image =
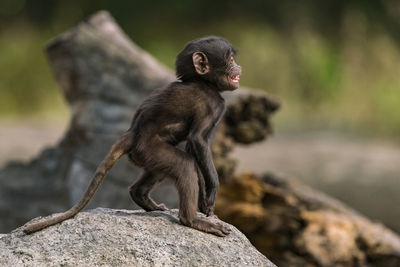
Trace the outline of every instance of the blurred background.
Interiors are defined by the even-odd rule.
[[[286,0],[276,1],[213,1],[209,0],[197,1],[150,1],[72,0],[68,1],[42,0],[0,0],[0,165],[11,159],[29,159],[43,147],[56,142],[63,134],[69,119],[69,111],[50,70],[43,49],[47,41],[75,25],[97,10],[104,9],[110,12],[132,40],[168,67],[173,68],[176,55],[189,40],[206,35],[219,35],[229,40],[239,51],[237,60],[243,69],[241,85],[264,90],[280,99],[283,107],[274,118],[275,137],[260,145],[238,148],[234,153],[240,160],[239,169],[260,171],[271,170],[295,177],[342,200],[371,218],[381,221],[400,233],[400,210],[390,208],[400,205],[400,6],[400,2],[395,0],[330,0],[324,1],[310,0],[298,2]]]

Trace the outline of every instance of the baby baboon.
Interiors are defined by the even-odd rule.
[[[215,223],[199,218],[196,213],[197,209],[209,216],[213,215],[213,211],[218,187],[218,176],[214,166],[210,146],[210,135],[221,118],[225,108],[224,100],[220,94],[223,91],[231,91],[239,88],[239,76],[241,72],[241,67],[235,63],[235,50],[229,42],[219,37],[206,37],[189,42],[178,55],[176,61],[176,73],[178,80],[163,88],[155,90],[138,108],[133,118],[130,128],[115,143],[106,157],[97,169],[91,182],[81,200],[69,210],[55,217],[28,225],[23,231],[28,234],[73,217],[87,205],[107,173],[122,155],[127,154],[132,162],[143,169],[144,173],[130,188],[130,194],[133,200],[146,211],[166,210],[165,205],[155,203],[149,196],[150,191],[165,178],[169,178],[174,181],[178,190],[180,200],[179,215],[180,221],[185,225],[206,232],[221,236],[228,235],[230,230],[221,224]],[[187,141],[185,151],[181,150],[176,146],[183,141]]]

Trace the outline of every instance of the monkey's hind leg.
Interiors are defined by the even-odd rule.
[[[142,176],[131,188],[131,195],[135,202],[145,209],[150,210],[154,210],[156,204],[148,198],[148,194],[153,186],[165,177],[168,177],[174,180],[179,194],[180,209],[179,210],[179,218],[182,223],[187,226],[201,231],[214,234],[218,236],[226,236],[231,231],[223,225],[211,222],[197,217],[198,197],[199,188],[195,162],[193,156],[167,143],[161,142],[153,142],[151,147],[148,147],[147,151],[152,153],[147,158],[152,160],[144,160],[142,165],[146,171]]]
[[[131,185],[129,190],[132,200],[138,205],[147,211],[152,211],[159,210],[163,211],[168,209],[163,203],[157,204],[151,199],[150,194],[151,190],[165,178],[162,174],[145,171],[141,176],[135,183]]]

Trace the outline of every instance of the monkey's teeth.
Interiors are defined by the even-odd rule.
[[[238,83],[240,79],[239,76],[240,75],[237,75],[233,77],[232,80],[233,82]]]

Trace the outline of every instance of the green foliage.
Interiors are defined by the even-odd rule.
[[[43,38],[37,30],[25,26],[17,29],[15,28],[2,32],[0,36],[0,49],[2,55],[0,62],[0,114],[2,118],[6,117],[19,115],[24,116],[34,116],[39,113],[48,112],[59,114],[65,114],[66,108],[61,95],[51,75],[50,70],[43,52]]]
[[[372,107],[374,107],[376,113],[374,117],[371,118],[371,123],[378,119],[380,121],[379,125],[380,129],[394,136],[398,135],[400,131],[400,84],[397,82],[390,82],[387,84],[383,84],[381,88],[377,90],[372,98]]]
[[[310,0],[297,5],[294,1],[250,1],[239,6],[233,2],[222,1],[217,3],[210,0],[202,3],[190,1],[157,1],[157,5],[134,1],[123,4],[114,1],[102,0],[95,3],[90,1],[18,1],[26,4],[25,11],[7,27],[0,27],[0,116],[34,116],[38,114],[67,114],[67,109],[41,49],[46,41],[75,24],[89,14],[101,8],[110,10],[122,27],[134,41],[170,68],[174,68],[174,58],[187,41],[205,35],[221,35],[230,40],[239,50],[238,61],[243,66],[242,85],[263,89],[279,97],[284,104],[275,121],[280,130],[297,130],[309,127],[330,128],[374,135],[398,136],[400,132],[400,54],[395,32],[397,22],[384,12],[392,10],[388,0],[387,6],[372,0],[364,1],[353,0],[346,2],[329,1],[323,2]],[[9,13],[18,9],[11,4]]]
[[[295,46],[294,57],[296,58],[299,76],[301,84],[300,93],[299,97],[305,98],[304,101],[309,101],[313,104],[320,104],[337,98],[341,93],[342,88],[341,81],[342,77],[341,66],[341,59],[338,49],[326,43],[326,41],[312,33],[306,31],[302,31],[297,33],[294,40]]]

